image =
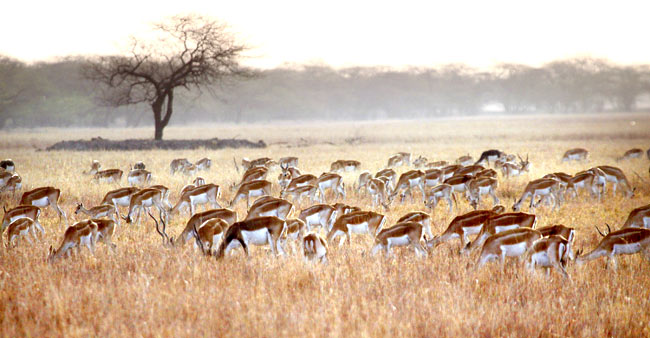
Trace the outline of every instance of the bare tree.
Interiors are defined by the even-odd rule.
[[[150,105],[153,113],[155,126],[155,140],[162,140],[163,130],[169,123],[173,110],[174,91],[178,88],[189,89],[209,89],[229,77],[250,75],[248,71],[239,65],[239,60],[247,47],[236,42],[223,23],[196,15],[172,17],[165,22],[154,24],[155,36],[146,41],[132,37],[130,56],[105,56],[90,60],[83,69],[82,73],[85,78],[98,82],[102,88],[100,98],[104,104],[114,107],[142,103]]]

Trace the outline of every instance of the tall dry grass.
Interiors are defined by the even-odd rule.
[[[16,249],[0,249],[0,333],[4,336],[79,336],[100,335],[173,336],[242,334],[248,336],[384,336],[583,336],[650,336],[650,264],[638,255],[621,258],[618,271],[606,270],[602,260],[567,268],[573,282],[567,282],[558,274],[529,273],[517,260],[509,260],[503,273],[495,263],[482,270],[473,269],[477,252],[468,257],[458,255],[458,242],[445,243],[420,260],[408,249],[396,249],[394,258],[368,255],[373,240],[366,236],[355,236],[351,247],[331,246],[329,265],[305,264],[299,251],[279,259],[258,247],[248,259],[240,251],[219,262],[201,257],[193,247],[170,249],[163,247],[151,221],[119,228],[114,242],[119,246],[114,253],[100,243],[94,256],[83,249],[80,255],[50,265],[45,262],[49,245],[59,245],[65,226],[50,209],[41,217],[47,232],[43,240],[32,246],[22,243]],[[99,136],[113,138],[148,136],[149,130],[24,130],[0,134],[1,157],[14,158],[26,189],[50,184],[62,190],[61,203],[71,222],[82,219],[72,214],[77,200],[94,206],[114,184],[95,184],[80,172],[87,170],[92,159],[98,159],[105,168],[118,167],[126,171],[129,164],[142,159],[153,172],[156,182],[172,188],[171,202],[177,201],[179,189],[193,178],[168,175],[168,164],[175,157],[187,157],[193,162],[205,156],[213,159],[213,170],[199,174],[224,188],[223,204],[233,196],[227,187],[239,177],[232,163],[233,158],[299,156],[301,170],[318,175],[335,159],[359,159],[364,170],[376,171],[384,166],[389,155],[404,150],[435,160],[451,160],[468,153],[476,157],[485,149],[495,148],[531,156],[531,173],[509,180],[500,179],[498,197],[509,208],[528,181],[554,171],[576,172],[594,165],[609,164],[620,166],[637,189],[633,200],[609,193],[600,204],[584,195],[569,201],[554,213],[544,207],[538,209],[538,226],[560,223],[577,228],[576,248],[592,249],[600,239],[592,226],[606,223],[619,227],[631,209],[650,202],[648,159],[616,163],[615,158],[631,147],[650,147],[650,117],[641,115],[453,119],[436,121],[284,124],[190,128],[169,128],[166,137],[224,137],[261,138],[272,144],[269,148],[252,150],[116,152],[41,152],[35,151],[59,140]],[[433,211],[434,233],[441,233],[454,215],[471,210],[465,201],[449,216],[444,204]],[[591,151],[589,163],[559,163],[562,152],[571,147],[585,147]],[[408,211],[424,210],[421,203],[394,204],[386,214],[390,225]],[[356,174],[344,174],[350,204],[370,209],[370,199],[351,191]],[[188,215],[175,216],[168,228],[170,236],[180,233]],[[2,202],[13,207],[19,198],[4,197]],[[235,208],[243,218],[246,206],[242,202]],[[268,176],[275,182],[277,171]]]

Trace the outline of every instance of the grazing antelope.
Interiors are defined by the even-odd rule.
[[[270,216],[274,216],[284,220],[286,220],[289,215],[294,209],[293,204],[288,201],[284,199],[272,197],[268,196],[271,198],[269,200],[257,201],[251,206],[245,219],[246,220],[253,218],[259,217]]]
[[[109,169],[105,170],[99,171],[94,174],[94,180],[99,183],[99,182],[112,183],[119,183],[123,175],[123,171],[120,169]]]
[[[463,168],[463,166],[456,164],[452,165],[449,165],[444,167],[439,170],[441,170],[442,178],[443,181],[455,176],[455,173],[462,168]]]
[[[0,162],[0,168],[4,169],[7,172],[13,173],[15,170],[15,164],[13,160],[9,159],[5,159],[1,161]]]
[[[195,165],[198,171],[209,170],[210,170],[212,163],[211,159],[207,158],[202,158],[195,163]]]
[[[303,250],[304,256],[306,261],[310,261],[320,260],[321,263],[326,263],[327,261],[328,245],[324,238],[318,234],[314,233],[308,233],[303,239]]]
[[[300,170],[296,169],[298,168],[286,166],[288,165],[281,164],[280,166],[282,170],[278,177],[278,182],[281,188],[281,189],[285,189],[290,183],[292,179],[301,176]]]
[[[305,174],[294,178],[291,181],[286,187],[284,190],[298,188],[303,186],[312,185],[316,186],[317,184],[318,179],[316,176],[309,174]]]
[[[98,231],[98,225],[92,220],[83,220],[76,223],[66,229],[62,243],[56,251],[51,245],[49,249],[48,262],[51,263],[64,256],[69,257],[71,252],[70,249],[77,248],[78,252],[83,244],[94,254],[94,249]]]
[[[376,178],[371,178],[368,182],[367,186],[367,190],[372,198],[373,202],[373,208],[377,205],[382,205],[388,211],[387,195],[387,191],[386,184],[383,180]]]
[[[217,201],[221,194],[220,186],[213,184],[206,184],[201,186],[189,189],[184,193],[181,196],[179,200],[169,212],[170,216],[179,212],[181,208],[189,206],[191,216],[195,213],[197,203],[198,204],[210,204],[212,208],[222,208]]]
[[[459,170],[455,171],[454,176],[462,176],[466,175],[474,177],[480,172],[486,169],[483,166],[479,165],[469,165],[458,169]]]
[[[650,204],[644,206],[638,207],[631,211],[622,228],[637,227],[642,228],[646,228],[650,229]]]
[[[618,158],[617,157],[617,161],[634,159],[635,158],[641,158],[643,154],[644,153],[642,149],[638,148],[634,148],[625,152],[622,157]]]
[[[172,175],[178,172],[182,171],[183,168],[187,167],[192,165],[187,158],[178,158],[173,160],[172,160],[170,164],[170,174]]]
[[[446,230],[439,236],[435,237],[427,243],[428,246],[434,248],[443,242],[445,242],[455,238],[459,239],[461,243],[461,249],[465,247],[469,241],[468,236],[480,233],[481,229],[491,216],[497,215],[493,210],[476,210],[456,217],[452,220]]]
[[[257,180],[265,180],[267,176],[268,172],[268,168],[262,167],[255,167],[250,169],[245,172],[240,183],[234,184],[230,187],[231,191],[240,188],[243,184]]]
[[[530,163],[528,159],[528,154],[525,161],[518,155],[520,162],[517,164],[509,162],[504,163],[501,168],[503,177],[515,177],[520,175],[525,172],[528,172],[530,167]]]
[[[386,168],[393,168],[400,167],[404,165],[409,165],[401,154],[395,154],[390,157],[386,166]]]
[[[37,228],[34,221],[29,218],[19,218],[9,224],[7,234],[7,247],[11,248],[15,247],[18,243],[17,242],[20,238],[24,238],[30,245],[35,243],[28,237],[30,232],[35,240],[38,240],[36,232]]]
[[[146,210],[152,206],[157,208],[160,214],[165,216],[167,219],[168,214],[162,203],[162,194],[160,190],[153,188],[145,188],[133,194],[131,197],[129,205],[129,209],[126,217],[123,217],[127,224],[133,223],[133,216],[135,215],[139,225],[140,223],[140,213],[143,209]]]
[[[173,207],[169,201],[169,190],[166,186],[162,185],[151,185],[153,186],[149,186],[149,188],[157,189],[161,191],[162,201],[165,206],[169,209]],[[196,178],[195,183],[199,183],[196,181],[200,178]],[[206,184],[204,180],[202,184]]]
[[[91,218],[97,218],[106,217],[110,218],[114,221],[119,225],[119,214],[117,218],[114,216],[118,214],[115,206],[111,204],[104,204],[87,209],[84,207],[82,203],[77,203],[77,206],[75,210],[75,214],[83,213],[87,215]]]
[[[413,162],[413,166],[416,168],[423,168],[427,164],[428,160],[427,158],[422,156],[418,156]]]
[[[372,176],[369,171],[365,171],[360,174],[356,184],[356,188],[357,194],[360,194],[361,190],[367,188],[367,185]]]
[[[6,207],[3,207],[4,211],[4,215],[2,221],[2,225],[0,228],[0,238],[4,231],[10,224],[18,219],[23,218],[28,218],[34,221],[35,225],[42,234],[45,233],[44,229],[40,223],[38,219],[41,212],[39,207],[31,205],[19,205],[8,211],[7,211]]]
[[[207,184],[204,178],[200,177],[196,177],[191,184],[188,184],[184,186],[181,190],[180,194],[182,195],[186,192],[197,187]]]
[[[188,164],[190,165],[183,166],[180,170],[181,173],[188,176],[195,176],[198,170],[198,167],[194,164]]]
[[[499,200],[495,193],[498,186],[498,182],[496,178],[488,177],[480,177],[469,181],[468,186],[466,191],[468,200],[470,201],[470,205],[476,210],[480,204],[481,200],[481,195],[489,194],[492,198],[495,205],[499,204]]]
[[[232,210],[223,208],[221,209],[214,209],[194,214],[188,221],[184,229],[176,239],[173,237],[169,238],[169,243],[173,246],[177,246],[181,247],[195,236],[195,229],[199,229],[204,222],[213,219],[219,219],[225,221],[228,227],[237,221],[237,214]]]
[[[392,190],[396,184],[397,182],[398,177],[396,172],[392,169],[388,168],[389,169],[384,169],[379,171],[375,174],[375,178],[379,178],[384,177],[388,178],[390,184],[386,186],[388,188]]]
[[[337,217],[344,214],[348,214],[356,211],[360,211],[362,210],[358,207],[350,206],[343,203],[336,203],[331,206],[335,208]]]
[[[267,157],[261,157],[263,158],[259,158],[252,160],[247,159],[249,158],[243,158],[241,163],[244,170],[248,170],[255,167],[266,167],[267,169],[276,164],[276,162],[271,159]]]
[[[420,170],[411,170],[402,174],[399,179],[393,191],[389,196],[389,201],[392,201],[397,194],[404,190],[401,194],[401,200],[402,202],[407,192],[413,202],[412,188],[417,188],[421,191],[422,195],[423,202],[425,197],[424,188],[424,172]]]
[[[574,176],[569,179],[566,187],[565,194],[572,190],[573,196],[576,197],[578,196],[578,189],[583,189],[590,192],[592,197],[597,196],[600,202],[600,192],[596,186],[596,176],[590,171],[586,171],[578,173]]]
[[[446,200],[448,207],[448,213],[452,213],[453,209],[452,202],[452,198],[456,199],[454,194],[453,196],[453,188],[448,184],[443,184],[438,185],[432,189],[426,191],[425,196],[425,201],[424,203],[427,208],[434,210],[440,200]]]
[[[283,157],[281,158],[280,158],[278,163],[282,168],[282,166],[287,167],[298,167],[298,158],[296,157]]]
[[[23,193],[23,194],[19,203],[21,205],[32,205],[43,208],[50,206],[59,214],[59,221],[62,217],[66,220],[66,224],[68,224],[67,216],[64,211],[60,209],[58,205],[58,201],[60,196],[60,190],[50,186],[33,189]]]
[[[545,267],[548,276],[550,273],[550,268],[554,268],[562,274],[565,278],[570,279],[570,278],[565,269],[566,259],[575,260],[575,255],[571,249],[569,242],[566,238],[558,235],[553,235],[548,237],[544,237],[535,241],[526,254],[526,258],[525,260],[529,269],[533,272],[536,266]]]
[[[456,159],[455,163],[460,165],[465,166],[472,165],[474,162],[472,156],[469,155],[469,154],[460,157]]]
[[[489,169],[485,169],[475,174],[475,176],[476,178],[481,177],[490,177],[497,178],[497,172],[493,169],[487,168]]]
[[[138,161],[133,164],[131,169],[134,170],[142,170],[146,169],[144,162],[140,161]]]
[[[333,191],[335,195],[335,198],[339,197],[345,199],[346,195],[345,188],[342,177],[340,175],[333,173],[324,173],[317,179],[316,183],[320,196],[321,203],[326,203],[326,192],[328,189]]]
[[[202,253],[209,255],[213,255],[217,248],[218,243],[220,243],[224,233],[228,228],[229,224],[225,221],[221,219],[217,218],[212,218],[202,223],[198,229],[197,234],[195,238],[200,244],[200,245],[195,242],[195,246],[200,248],[205,251]]]
[[[358,170],[361,164],[359,161],[353,160],[337,160],[331,164],[330,171],[331,172],[340,172],[342,171],[349,172]]]
[[[94,242],[102,242],[108,246],[112,250],[116,249],[116,245],[112,242],[112,237],[115,231],[115,221],[111,219],[102,219],[94,218],[90,219],[97,225],[97,236]]]
[[[327,238],[328,243],[338,236],[346,236],[348,244],[351,244],[351,234],[367,234],[374,235],[378,234],[381,230],[386,220],[384,215],[369,211],[358,211],[346,214],[339,215],[337,219],[328,233]],[[342,245],[345,238],[339,243]]]
[[[541,233],[543,237],[548,237],[556,235],[561,236],[568,240],[569,245],[572,245],[575,235],[575,228],[567,227],[561,224],[556,225],[548,226],[536,229]]]
[[[130,204],[131,196],[140,190],[136,187],[124,187],[126,188],[121,188],[110,191],[106,194],[100,203],[100,205],[107,204],[111,204],[115,206],[116,212],[119,217],[119,211],[118,206],[123,206],[128,207]]]
[[[307,185],[294,186],[290,185],[287,189],[281,191],[280,197],[284,199],[291,195],[293,201],[299,205],[301,204],[303,198],[307,197],[312,204],[316,199],[317,187],[314,185],[309,184]]]
[[[265,180],[256,180],[254,181],[246,182],[239,187],[233,199],[230,204],[231,208],[235,204],[242,199],[246,198],[247,204],[247,208],[250,208],[250,197],[257,197],[267,195],[271,195],[272,184]]]
[[[419,211],[414,212],[410,212],[398,219],[397,223],[408,222],[415,222],[420,223],[423,229],[423,233],[426,237],[425,240],[433,238],[431,230],[431,218],[429,214]]]
[[[0,192],[11,191],[14,195],[16,191],[21,189],[22,187],[22,179],[18,174],[14,174],[9,177],[9,178],[4,185],[0,185]]]
[[[449,184],[452,188],[453,192],[465,193],[469,184],[470,181],[473,180],[473,177],[468,175],[463,175],[465,176],[454,176],[449,178],[444,181],[444,184]]]
[[[286,228],[286,222],[274,216],[266,216],[238,222],[231,225],[226,232],[216,254],[217,259],[223,258],[224,254],[237,246],[237,243],[242,246],[248,257],[249,254],[248,246],[252,244],[257,245],[269,245],[273,254],[279,253],[283,255],[285,254],[281,244],[281,238]]]
[[[443,178],[442,171],[438,169],[427,169],[424,173],[424,183],[425,189],[428,187],[434,187],[442,183]]]
[[[151,172],[144,169],[132,169],[128,174],[127,179],[128,183],[132,186],[148,184],[150,182],[151,178]]]
[[[532,213],[534,212],[535,206],[542,202],[545,199],[552,199],[553,203],[553,211],[562,201],[560,193],[559,195],[560,189],[559,181],[553,179],[543,178],[531,181],[527,184],[521,197],[513,206],[513,211],[518,211],[521,209],[521,205],[530,195],[531,201],[529,207]],[[538,203],[534,203],[537,196],[541,196],[542,197]]]
[[[427,163],[426,168],[431,169],[441,169],[449,165],[449,163],[448,162],[443,160],[444,161],[439,161],[431,162]]]
[[[604,175],[605,181],[613,183],[613,195],[615,195],[617,187],[620,183],[622,190],[626,197],[631,198],[634,196],[634,190],[629,183],[625,175],[621,169],[615,167],[602,165],[595,168],[599,169]],[[603,194],[605,193],[605,189],[606,185],[603,185]]]
[[[518,213],[508,213],[490,216],[487,221],[481,229],[475,240],[467,244],[466,247],[460,252],[467,253],[472,251],[476,248],[481,247],[489,237],[504,231],[520,228],[534,228],[536,221],[536,216],[533,214],[529,214],[517,212]]]
[[[11,177],[15,175],[11,172],[5,171],[0,171],[0,187],[1,187],[7,184]]]
[[[316,204],[300,211],[298,218],[304,222],[307,229],[307,231],[312,231],[313,226],[319,226],[328,231],[332,228],[338,214],[336,208],[332,206],[325,204]]]
[[[300,219],[292,218],[290,219],[286,219],[286,230],[282,238],[283,242],[286,242],[287,239],[296,240],[303,238],[303,236],[306,226],[305,222]]]
[[[564,153],[564,154],[561,160],[561,162],[567,162],[572,160],[579,161],[587,161],[588,153],[589,152],[585,149],[581,148],[576,148],[568,150]]]
[[[615,270],[617,266],[616,259],[616,255],[625,254],[634,254],[642,251],[645,259],[650,261],[650,229],[630,227],[608,233],[606,236],[601,233],[604,237],[595,249],[589,253],[577,258],[576,262],[579,264],[604,256],[608,258],[608,266],[610,262]]]
[[[502,271],[504,270],[505,257],[518,257],[524,255],[532,246],[534,242],[542,238],[541,232],[527,227],[522,227],[501,232],[491,236],[486,240],[481,251],[477,266],[480,268],[489,262],[500,258]]]
[[[419,256],[427,256],[427,251],[422,246],[421,242],[424,238],[423,225],[417,222],[400,222],[393,226],[382,230],[378,233],[375,239],[375,245],[371,251],[371,254],[375,255],[377,251],[384,249],[388,257],[391,252],[391,247],[396,246],[404,246],[411,245]]]
[[[495,149],[491,149],[483,152],[482,153],[480,157],[474,164],[479,164],[483,162],[484,160],[489,166],[490,162],[494,162],[499,159],[505,157],[505,153],[499,150]]]

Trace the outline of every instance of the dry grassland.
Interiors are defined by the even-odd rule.
[[[190,244],[180,250],[163,247],[150,219],[139,226],[120,227],[114,240],[118,247],[114,253],[100,243],[94,256],[84,249],[80,255],[50,265],[45,262],[49,245],[58,246],[65,228],[51,208],[40,218],[47,232],[44,240],[32,246],[23,243],[14,249],[0,249],[0,335],[7,336],[221,336],[229,334],[249,336],[424,336],[540,337],[650,336],[650,263],[638,255],[621,258],[618,271],[606,270],[603,259],[580,266],[570,264],[567,269],[574,282],[567,282],[556,272],[531,274],[516,260],[510,260],[503,273],[495,263],[482,270],[473,269],[477,256],[458,256],[459,242],[444,243],[421,260],[409,249],[396,249],[394,258],[368,255],[373,241],[367,236],[353,237],[352,247],[331,247],[328,265],[305,264],[299,251],[283,258],[272,257],[264,248],[254,248],[249,259],[240,251],[219,261],[202,257]],[[128,169],[129,164],[142,159],[155,176],[155,183],[171,187],[171,203],[177,200],[180,189],[192,178],[169,175],[169,161],[184,156],[193,161],[206,156],[213,160],[212,171],[200,173],[206,180],[227,187],[238,178],[232,158],[298,156],[302,171],[319,175],[336,159],[358,159],[363,169],[374,172],[384,167],[390,154],[403,150],[435,160],[451,160],[468,153],[476,158],[483,150],[495,148],[531,156],[531,173],[509,180],[500,179],[498,195],[509,209],[528,181],[555,171],[573,173],[602,163],[620,166],[637,190],[633,200],[609,193],[600,204],[585,195],[567,202],[558,212],[542,207],[537,210],[538,226],[560,223],[577,228],[575,248],[592,249],[599,239],[593,225],[620,227],[631,209],[650,203],[648,158],[617,163],[615,158],[631,147],[650,148],[650,115],[544,116],[505,118],[450,119],[435,121],[280,124],[263,125],[167,128],[165,138],[234,137],[265,140],[272,145],[263,150],[112,152],[36,152],[55,141],[100,136],[107,138],[149,138],[151,129],[85,129],[65,130],[47,129],[0,132],[0,158],[13,158],[24,181],[23,190],[49,185],[62,189],[61,202],[71,221],[82,219],[73,214],[76,201],[93,207],[114,184],[92,184],[90,178],[81,174],[95,158],[106,168]],[[580,146],[591,150],[589,163],[559,163],[563,151]],[[370,197],[356,195],[351,189],[358,173],[346,173],[347,203],[369,209]],[[421,203],[394,204],[387,214],[389,226],[406,212],[424,209]],[[444,202],[432,214],[434,235],[442,232],[454,215],[447,215]],[[176,216],[167,229],[170,235],[178,235],[189,216]],[[1,202],[13,208],[18,199],[8,196]],[[245,202],[235,208],[243,219]],[[221,203],[233,195],[226,187]],[[463,200],[461,213],[472,209]],[[276,183],[277,170],[268,176]]]

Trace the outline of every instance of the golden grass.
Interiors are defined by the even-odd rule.
[[[445,243],[421,260],[409,249],[396,249],[394,258],[368,255],[373,241],[366,236],[353,237],[352,247],[331,246],[328,265],[304,264],[300,250],[285,258],[271,257],[265,249],[253,248],[250,260],[239,252],[219,262],[202,257],[189,245],[181,249],[164,248],[149,219],[141,225],[122,227],[117,230],[115,253],[100,243],[94,256],[83,250],[80,255],[49,265],[45,262],[49,245],[59,246],[65,226],[50,209],[41,218],[47,232],[44,240],[32,246],[22,243],[16,249],[0,249],[0,333],[4,336],[79,336],[100,335],[173,336],[242,334],[248,336],[387,336],[583,336],[650,336],[650,264],[638,255],[621,258],[618,271],[606,270],[602,260],[567,268],[574,282],[568,283],[553,271],[549,279],[543,273],[531,274],[516,260],[509,261],[503,273],[495,263],[478,272],[473,267],[477,257],[458,256],[458,242]],[[620,166],[637,190],[633,200],[609,193],[601,205],[585,196],[571,200],[554,213],[543,207],[538,209],[539,226],[560,223],[577,228],[576,248],[592,249],[600,239],[592,226],[607,223],[619,228],[631,209],[649,203],[648,159],[616,163],[615,158],[631,147],[650,147],[650,116],[626,115],[452,119],[434,121],[285,124],[168,128],[166,138],[206,137],[263,139],[272,144],[269,148],[252,150],[116,152],[35,152],[58,140],[100,136],[108,138],[149,137],[150,129],[86,129],[64,130],[48,129],[1,132],[2,157],[14,158],[26,189],[50,184],[62,190],[61,202],[71,221],[82,219],[72,214],[77,200],[93,206],[115,185],[91,183],[80,171],[87,170],[92,159],[98,159],[105,168],[119,167],[126,171],[129,164],[142,159],[153,172],[156,182],[172,188],[171,202],[175,202],[181,187],[192,178],[168,175],[168,164],[175,157],[186,157],[193,161],[205,156],[213,159],[213,169],[200,175],[225,187],[238,178],[231,158],[299,156],[301,170],[319,175],[336,159],[359,159],[364,169],[374,172],[383,167],[390,153],[406,150],[433,160],[451,160],[468,153],[476,157],[484,150],[494,148],[529,155],[532,163],[531,173],[508,181],[501,180],[498,195],[509,208],[527,181],[555,171],[576,172],[593,165],[608,164]],[[590,163],[559,163],[562,152],[571,147],[584,147],[590,150]],[[350,191],[357,174],[344,174],[350,204],[370,209],[370,199]],[[434,234],[442,232],[451,219],[444,204],[433,211]],[[390,225],[406,212],[423,209],[420,203],[395,204],[387,215]],[[167,229],[170,236],[179,234],[188,216],[176,216]],[[14,207],[18,198],[5,197],[3,203]],[[233,194],[225,188],[222,197],[224,203]],[[246,206],[242,202],[236,209],[242,218]],[[471,210],[466,202],[461,202],[462,212]],[[277,171],[268,176],[275,182]]]

